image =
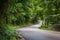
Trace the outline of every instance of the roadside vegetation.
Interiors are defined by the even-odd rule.
[[[59,31],[60,31],[60,24],[53,24],[55,25],[43,26],[39,29],[48,30]]]
[[[43,22],[43,24],[42,29],[46,29],[51,30],[49,29],[54,29],[54,27],[50,26],[47,25],[49,25],[60,24],[60,0],[0,0],[0,40],[18,40],[17,34],[15,32],[17,28],[24,27],[28,25],[28,26],[34,24],[38,22],[38,20],[42,20]],[[60,30],[60,27],[55,26],[57,27],[57,29],[55,28],[55,30]],[[48,27],[45,27],[46,26]]]

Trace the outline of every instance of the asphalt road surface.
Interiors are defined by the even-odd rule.
[[[21,28],[20,30],[19,28],[17,32],[19,32],[19,35],[24,36],[22,37],[26,40],[60,40],[60,32],[50,31],[42,30],[30,28]]]
[[[39,22],[41,23],[34,25],[23,28],[20,28],[15,31],[19,34],[17,35],[20,36],[20,35],[26,40],[60,40],[60,32],[53,31],[41,30],[37,28],[41,27],[42,23],[42,21]]]

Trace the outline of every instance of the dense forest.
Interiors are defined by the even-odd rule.
[[[60,24],[60,0],[0,0],[0,40],[16,40],[18,39],[14,37],[17,37],[15,31],[18,26],[21,27],[28,25],[34,24],[38,22],[38,20],[42,20],[43,21],[43,25],[44,27],[47,26],[49,27],[49,25],[58,24]]]

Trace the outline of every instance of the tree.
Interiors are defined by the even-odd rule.
[[[10,13],[6,13],[10,11],[9,8],[11,9],[11,7],[15,7],[12,5],[15,3],[15,0],[1,0],[0,3],[0,20],[1,18],[0,23],[0,40],[10,40],[8,34],[6,34],[6,32],[9,33],[6,31],[10,29],[7,29],[6,23],[7,21],[7,16],[9,15],[6,15]],[[11,4],[12,2],[13,4]]]

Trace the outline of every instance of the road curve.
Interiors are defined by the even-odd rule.
[[[53,31],[41,30],[37,28],[41,27],[42,23],[42,20],[39,24],[33,25],[28,27],[22,28],[17,29],[16,31],[18,34],[19,37],[20,35],[23,36],[24,39],[27,40],[60,40],[60,32]]]
[[[22,35],[25,40],[60,40],[60,32],[51,31],[43,30],[36,29],[30,28],[20,28],[22,29],[18,29],[17,32],[19,32],[19,35]]]

